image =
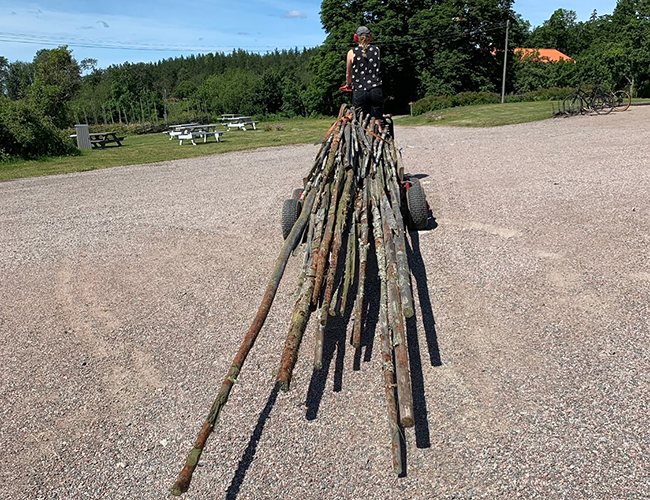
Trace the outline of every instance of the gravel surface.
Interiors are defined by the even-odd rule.
[[[308,328],[290,392],[275,394],[273,384],[293,305],[299,258],[292,258],[268,319],[205,451],[186,499],[329,499],[446,498],[650,499],[649,355],[650,247],[650,107],[634,107],[625,113],[564,119],[488,129],[398,128],[396,134],[408,170],[421,176],[438,227],[411,235],[416,319],[409,323],[411,365],[417,424],[406,432],[407,475],[397,479],[391,470],[389,437],[378,344],[371,336],[375,309],[371,307],[363,347],[356,356],[341,320],[328,329],[323,372],[312,375],[313,323]],[[3,499],[165,499],[257,308],[281,244],[279,209],[311,166],[318,146],[304,145],[0,183],[1,478]]]

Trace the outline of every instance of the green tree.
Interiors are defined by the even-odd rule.
[[[9,73],[9,65],[8,60],[4,56],[0,56],[0,95],[4,95],[6,92],[6,83]]]
[[[184,99],[189,98],[195,93],[198,88],[198,86],[194,81],[186,80],[179,83],[175,88],[171,95],[178,99]]]
[[[558,50],[572,57],[576,56],[580,45],[578,34],[579,34],[576,11],[571,10],[557,9],[543,25],[534,29],[530,37],[529,42],[530,47],[535,48],[550,48]]]
[[[55,124],[60,127],[68,126],[68,105],[74,94],[79,89],[81,82],[80,67],[66,46],[62,46],[55,49],[45,49],[38,51],[34,59],[34,81],[28,96],[33,100],[46,116],[51,117]]]
[[[27,94],[34,80],[34,64],[26,62],[16,61],[8,64],[8,72],[5,83],[7,96],[13,100],[23,99]]]
[[[311,66],[313,79],[308,91],[309,106],[316,106],[319,112],[333,113],[341,99],[336,93],[345,75],[345,54],[352,45],[352,35],[358,25],[365,24],[372,30],[377,44],[382,52],[382,69],[385,93],[388,97],[387,112],[407,111],[409,102],[425,94],[481,90],[495,91],[500,85],[502,58],[495,57],[495,50],[503,50],[507,20],[516,20],[508,0],[475,0],[470,3],[463,0],[387,0],[357,0],[352,2],[343,0],[323,0],[321,7],[322,26],[328,35],[321,49],[313,56]]]
[[[259,84],[258,104],[263,114],[274,114],[279,112],[282,106],[282,98],[283,94],[282,89],[282,79],[280,74],[275,70],[267,70],[262,75]]]
[[[617,35],[615,40],[608,44],[604,57],[610,61],[610,67],[617,63],[619,69],[617,73],[624,77],[633,94],[639,83],[650,81],[650,0],[619,0],[611,18],[612,24],[612,31]]]
[[[260,76],[252,71],[248,71],[240,69],[231,69],[222,74],[208,77],[196,92],[195,97],[199,102],[206,103],[210,111],[217,114],[226,113],[235,113],[247,115],[261,114],[262,110],[259,104],[258,97],[260,85]]]
[[[521,94],[536,90],[557,87],[572,87],[577,85],[580,80],[579,66],[573,61],[544,62],[531,57],[525,57],[523,58],[518,55],[514,55],[513,61],[512,84],[514,90],[517,94]]]

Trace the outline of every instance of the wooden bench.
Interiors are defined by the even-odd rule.
[[[122,145],[121,141],[125,140],[125,136],[117,136],[117,132],[104,132],[100,133],[94,133],[90,134],[90,142],[93,148],[100,148],[104,149],[107,144],[115,143],[118,147]]]

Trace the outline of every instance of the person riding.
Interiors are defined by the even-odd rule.
[[[371,30],[365,26],[361,26],[355,31],[354,40],[359,46],[350,49],[347,55],[346,88],[353,90],[352,103],[357,110],[361,110],[365,114],[370,114],[372,120],[378,124],[379,129],[381,133],[381,122],[383,115],[383,104],[384,100],[380,67],[380,61],[381,57],[379,48],[370,44],[372,37]]]

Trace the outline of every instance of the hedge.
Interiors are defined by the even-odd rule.
[[[501,103],[501,97],[499,94],[490,92],[462,92],[458,94],[450,96],[427,96],[413,103],[412,108],[413,115],[417,115],[452,107]],[[567,87],[559,88],[554,88],[538,90],[521,95],[506,96],[506,102],[524,102],[539,101],[562,100],[568,95],[576,91],[574,88]]]

